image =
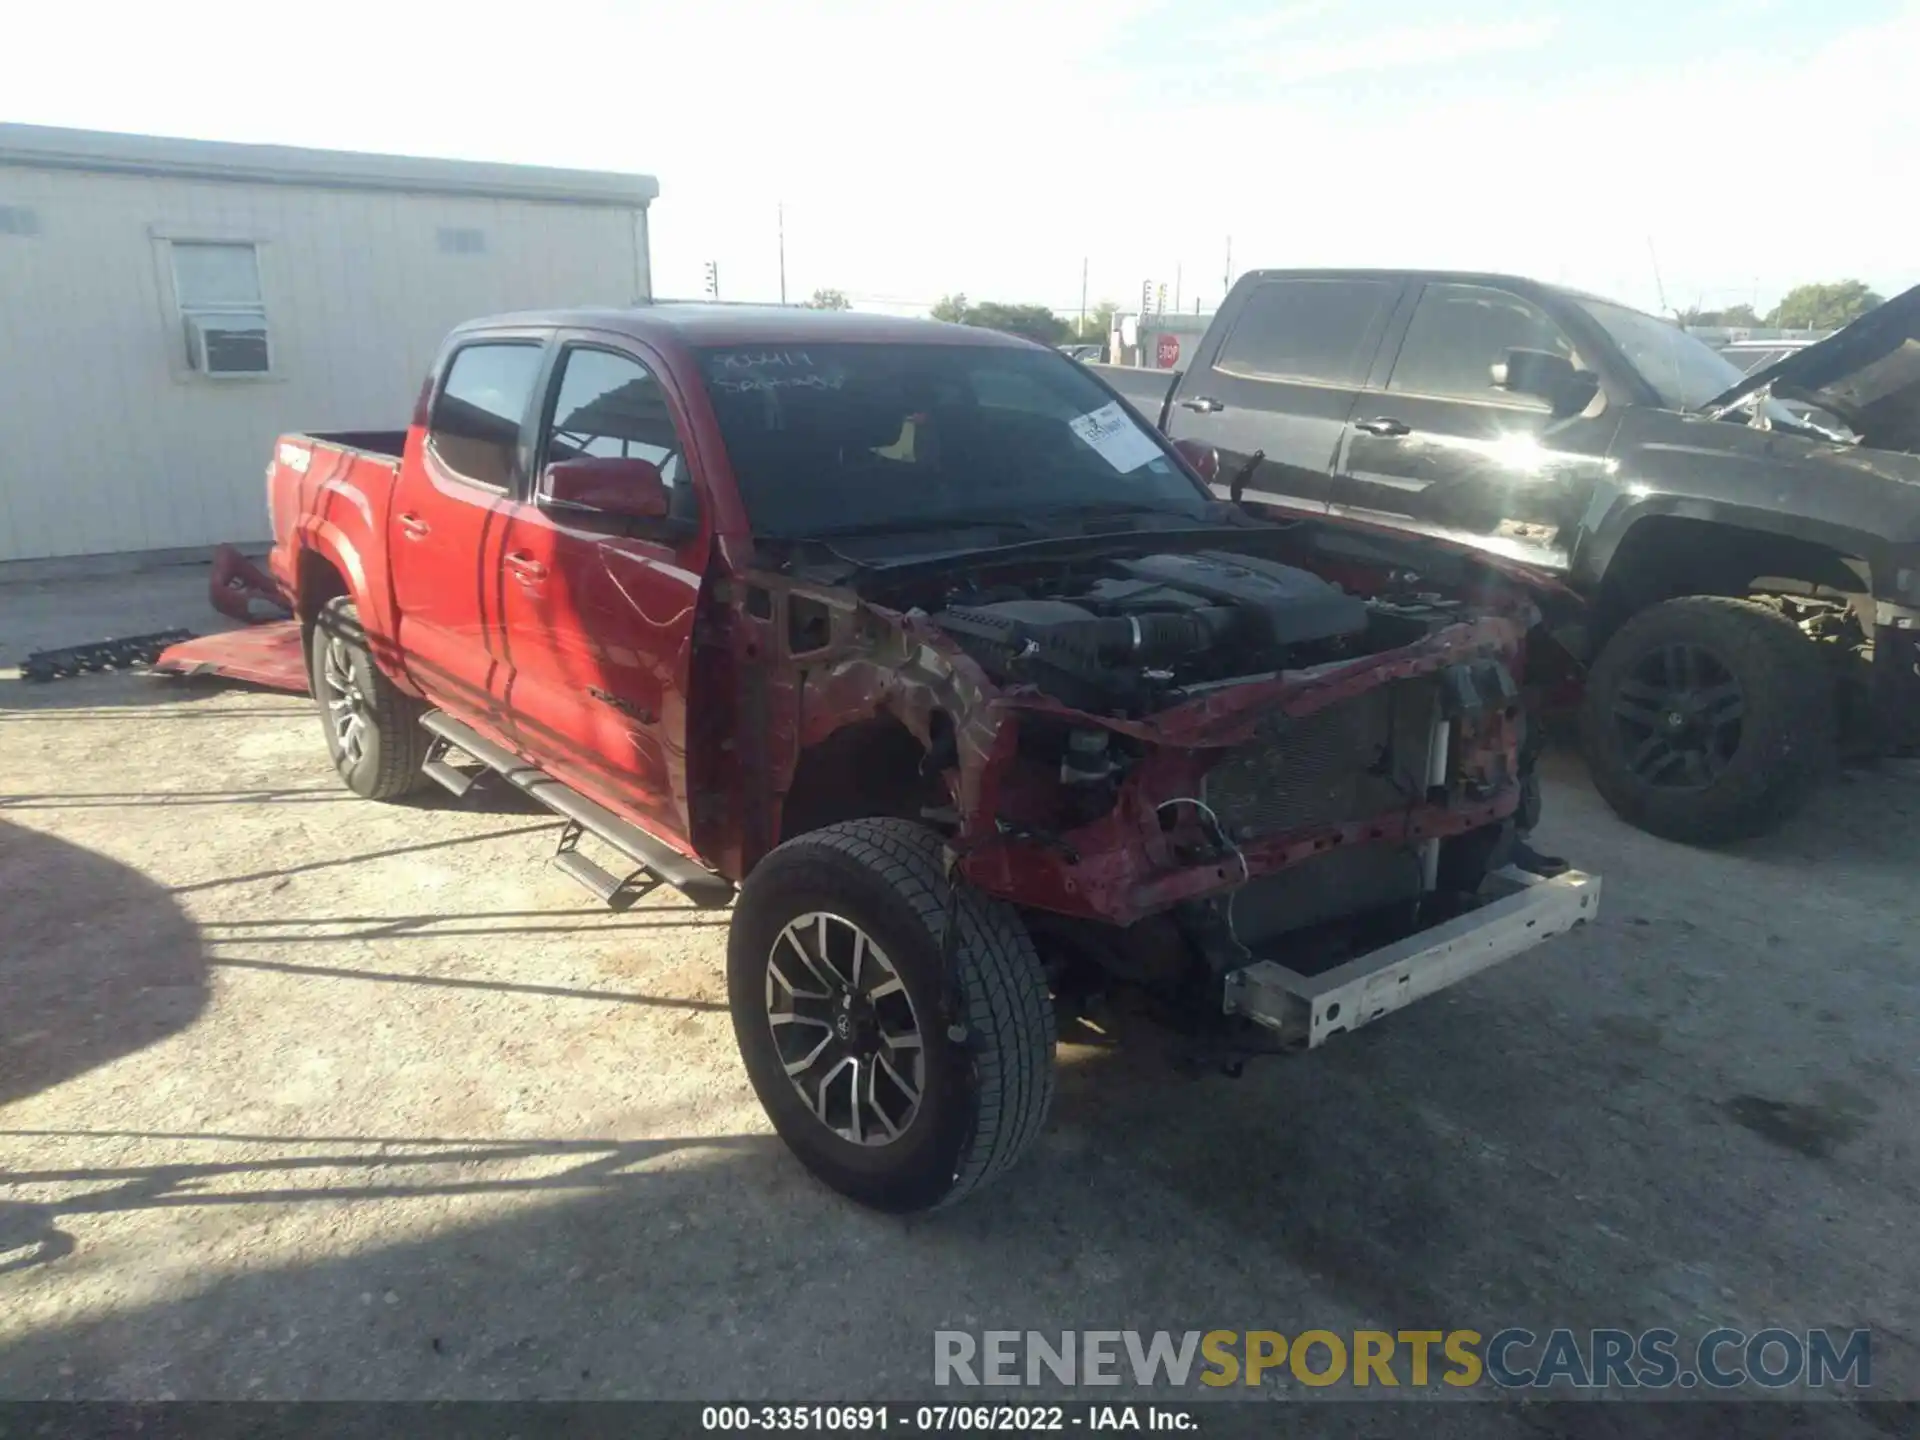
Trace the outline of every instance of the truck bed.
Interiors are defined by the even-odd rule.
[[[377,431],[306,432],[305,438],[331,447],[356,451],[388,460],[398,460],[403,456],[407,431],[403,430]]]

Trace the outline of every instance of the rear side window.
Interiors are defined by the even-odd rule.
[[[1264,282],[1253,290],[1214,364],[1217,369],[1252,377],[1307,380],[1330,384],[1357,385],[1363,381],[1381,328],[1398,293],[1398,283],[1390,280],[1287,279]]]
[[[1484,286],[1453,284],[1428,284],[1422,293],[1387,385],[1389,391],[1521,405],[1535,403],[1492,385],[1492,368],[1510,348],[1551,351],[1578,363],[1573,346],[1552,319],[1536,305],[1510,292]]]
[[[429,441],[441,462],[461,477],[492,488],[505,489],[511,484],[521,429],[541,363],[541,346],[530,343],[485,343],[466,346],[456,352],[429,421]]]

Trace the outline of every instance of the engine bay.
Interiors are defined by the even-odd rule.
[[[1065,704],[1093,712],[1140,715],[1180,701],[1206,686],[1370,654],[1405,645],[1458,618],[1459,604],[1430,594],[1359,597],[1310,571],[1257,556],[1215,550],[1104,558],[1033,581],[952,586],[932,617],[999,685],[1033,685]]]

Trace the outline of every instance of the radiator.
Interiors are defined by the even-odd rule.
[[[1436,713],[1434,681],[1423,677],[1382,686],[1295,720],[1277,712],[1265,719],[1249,742],[1233,750],[1207,774],[1202,796],[1234,843],[1244,843],[1285,833],[1369,818],[1414,804],[1424,789],[1427,752]]]

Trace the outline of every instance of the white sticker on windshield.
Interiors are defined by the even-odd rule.
[[[1161,456],[1159,447],[1122,408],[1117,401],[1082,416],[1068,422],[1071,429],[1119,472],[1129,472]]]

